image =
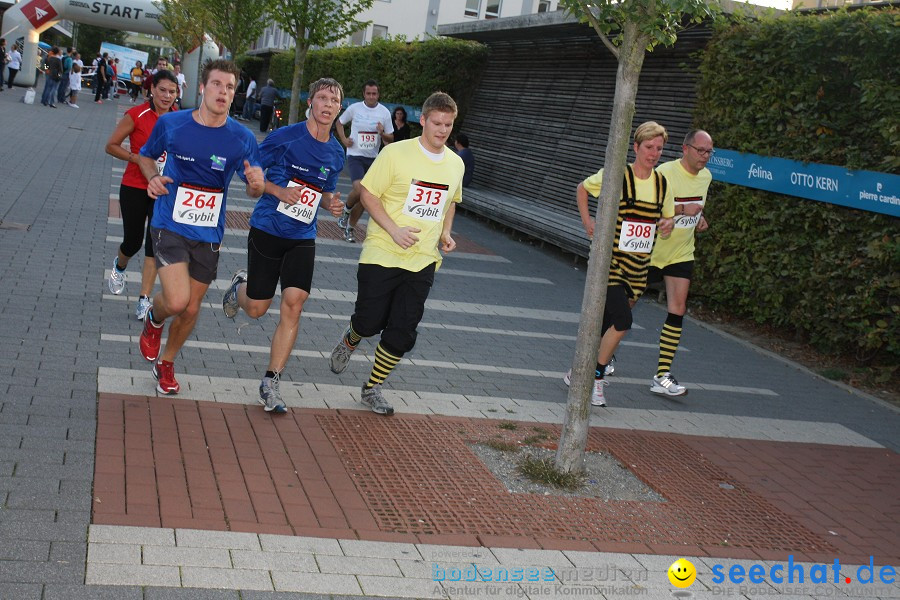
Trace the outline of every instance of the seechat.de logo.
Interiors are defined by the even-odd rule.
[[[740,564],[733,564],[727,569],[721,564],[712,565],[712,583],[721,584],[727,581],[733,584],[741,584],[747,581],[758,585],[767,580],[775,584],[790,583],[806,583],[806,579],[815,584],[830,583],[837,584],[841,583],[848,584],[854,583],[854,579],[846,572],[842,578],[839,559],[835,559],[833,565],[815,564],[807,567],[794,562],[794,557],[790,554],[787,564],[776,563],[769,566],[761,564],[751,564],[748,568]],[[869,564],[858,567],[855,573],[856,577],[855,582],[861,584],[877,583],[892,584],[896,578],[896,569],[890,565],[875,567],[874,556],[870,556]]]

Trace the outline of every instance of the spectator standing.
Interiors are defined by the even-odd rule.
[[[397,106],[393,112],[394,134],[393,142],[409,139],[410,135],[410,128],[407,119],[407,111],[401,106]]]
[[[101,98],[104,94],[104,88],[108,82],[107,67],[107,62],[108,54],[104,53],[94,61],[95,71],[94,85],[95,87],[95,103],[102,104],[102,100]]]
[[[10,57],[7,51],[6,42],[5,38],[0,38],[0,92],[3,88],[4,71],[10,62]]]
[[[22,56],[17,47],[13,45],[12,49],[9,53],[9,59],[8,68],[9,72],[7,81],[8,89],[12,88],[15,77],[21,67]]]
[[[62,77],[62,63],[59,57],[60,49],[54,45],[45,60],[45,86],[42,95],[41,104],[51,107],[56,108],[56,96]]]
[[[74,63],[73,56],[74,49],[71,47],[67,47],[66,53],[61,56],[62,70],[62,76],[57,95],[57,101],[64,104],[67,100],[69,89],[69,77]]]
[[[254,76],[250,74],[249,78],[250,80],[247,87],[245,99],[241,117],[246,121],[252,120],[255,113],[257,85]]]
[[[465,166],[465,172],[463,178],[463,187],[468,187],[471,183],[474,171],[475,163],[473,154],[469,147],[469,139],[467,135],[463,133],[459,133],[456,137],[454,145],[457,153],[462,159]]]
[[[80,108],[77,104],[77,97],[78,93],[81,89],[81,77],[82,65],[73,62],[72,70],[69,75],[69,96],[64,103],[73,108]]]
[[[267,132],[274,109],[274,104],[277,97],[277,90],[272,79],[268,79],[267,84],[260,92],[260,132]]]
[[[186,89],[186,80],[184,75],[181,71],[181,67],[180,64],[174,64],[174,73],[178,82],[178,95],[176,101],[177,106],[180,109],[182,105],[182,98],[184,93]]]
[[[118,99],[118,77],[119,59],[115,57],[113,60],[108,62],[110,69],[108,69],[108,73],[110,73],[109,85],[107,89],[107,98],[110,91],[111,91],[114,99]]]

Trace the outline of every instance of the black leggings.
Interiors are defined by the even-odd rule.
[[[152,219],[154,200],[148,196],[146,190],[124,185],[120,185],[119,199],[124,231],[124,237],[120,250],[124,256],[130,258],[136,254],[143,243],[145,248],[145,256],[149,258],[154,256],[149,224]]]

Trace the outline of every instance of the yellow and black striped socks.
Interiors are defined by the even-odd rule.
[[[383,383],[388,376],[400,361],[403,356],[396,356],[387,351],[380,342],[375,350],[375,362],[369,378],[365,386],[367,389]]]
[[[667,318],[662,329],[659,342],[659,357],[657,375],[658,376],[671,371],[671,366],[680,341],[680,338],[682,333],[683,315],[668,313]]]
[[[344,340],[347,345],[352,348],[356,348],[360,342],[362,338],[354,331],[351,323],[346,333]]]

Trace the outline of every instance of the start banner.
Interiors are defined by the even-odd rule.
[[[890,215],[896,217],[900,216],[900,176],[878,172],[851,170],[838,166],[809,163],[745,153],[717,148],[707,165],[714,180],[814,200],[831,203],[856,209]]]

